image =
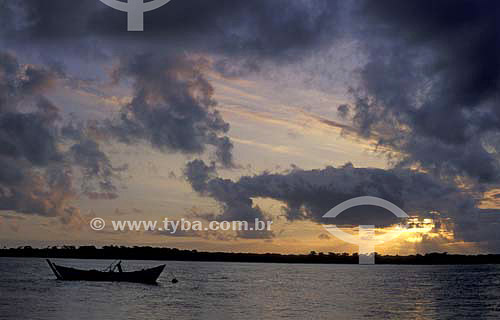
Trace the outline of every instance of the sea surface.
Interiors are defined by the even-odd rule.
[[[86,319],[145,319],[149,320],[164,319],[384,319],[500,319],[500,266],[492,265],[465,266],[459,265],[441,266],[361,265],[308,265],[196,262],[123,261],[124,270],[140,269],[166,263],[167,267],[156,285],[124,283],[66,282],[56,280],[44,259],[26,258],[0,258],[0,319]],[[86,269],[103,269],[113,261],[103,260],[53,259],[58,264]],[[170,283],[173,277],[180,281],[176,284]]]

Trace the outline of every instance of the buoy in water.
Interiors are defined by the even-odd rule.
[[[178,283],[178,280],[175,278],[173,278],[171,282],[174,284]]]

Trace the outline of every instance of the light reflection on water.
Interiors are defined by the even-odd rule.
[[[201,262],[166,262],[167,268],[160,278],[157,286],[126,283],[57,282],[43,259],[0,258],[0,319],[215,319],[448,319],[453,318],[500,319],[500,266],[490,265],[466,266],[326,265],[303,265]],[[58,264],[89,269],[93,268],[102,269],[113,261],[91,260],[55,259]],[[165,263],[150,261],[123,261],[126,270],[145,268]],[[169,283],[173,275],[180,281],[176,284]]]

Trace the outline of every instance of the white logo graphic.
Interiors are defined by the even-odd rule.
[[[375,225],[359,225],[359,235],[357,236],[345,232],[341,230],[335,225],[323,225],[332,235],[346,242],[359,245],[359,264],[375,264],[374,258],[375,246],[396,238],[403,232],[405,232],[405,229],[400,227],[381,236],[375,237]],[[409,217],[402,209],[390,202],[380,198],[368,196],[362,196],[345,201],[328,211],[322,218],[334,218],[344,211],[353,207],[364,205],[369,205],[381,207],[391,212],[396,216],[400,218],[407,218]]]
[[[101,218],[93,218],[90,222],[90,227],[95,231],[100,231],[104,229],[105,227],[105,221]]]
[[[151,11],[159,8],[166,4],[172,0],[155,0],[147,2],[144,2],[144,0],[126,0],[129,2],[124,2],[116,0],[99,0],[103,3],[117,10],[127,12],[128,14],[128,31],[144,31],[144,12]]]

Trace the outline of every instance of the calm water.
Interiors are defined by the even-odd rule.
[[[264,264],[192,262],[167,262],[167,269],[160,278],[157,286],[121,283],[58,282],[43,259],[0,258],[0,319],[177,319],[452,319],[474,318],[479,319],[500,319],[500,266],[489,265],[473,266],[410,266],[308,265]],[[112,261],[90,260],[56,259],[56,263],[88,269],[106,267]],[[123,261],[127,270],[154,266],[163,263],[151,261]],[[176,284],[171,284],[172,273],[180,282]]]

